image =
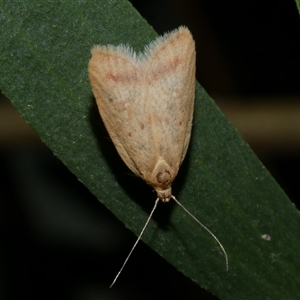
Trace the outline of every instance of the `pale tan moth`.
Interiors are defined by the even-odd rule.
[[[94,46],[91,51],[92,55],[88,68],[90,81],[100,114],[108,132],[119,154],[131,171],[155,189],[157,196],[154,206],[137,240],[113,282],[111,286],[115,283],[148,224],[156,208],[159,201],[168,202],[172,199],[216,240],[225,255],[226,266],[228,270],[228,259],[225,249],[216,236],[193,215],[172,195],[171,186],[176,176],[187,151],[191,134],[195,93],[195,44],[189,29],[182,26],[177,29],[158,38],[145,47],[144,53],[137,54],[129,47],[124,45],[114,46]]]

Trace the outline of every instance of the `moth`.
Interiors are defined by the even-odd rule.
[[[179,28],[158,38],[145,47],[144,53],[137,54],[129,47],[124,45],[114,46],[94,46],[91,51],[92,55],[88,69],[90,81],[100,114],[112,141],[122,159],[133,173],[140,177],[156,191],[157,197],[155,204],[141,233],[112,284],[116,281],[136,245],[140,239],[159,201],[168,202],[172,199],[179,205],[218,242],[225,256],[226,262],[226,268],[228,268],[228,259],[224,248],[215,235],[189,212],[172,194],[171,187],[188,149],[191,133],[193,116],[195,92],[195,43],[191,34],[187,27],[181,26]]]

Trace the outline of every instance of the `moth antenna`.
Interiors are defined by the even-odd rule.
[[[175,198],[176,197],[172,195],[171,197],[186,213],[192,218],[204,229],[210,234],[219,245],[225,256],[226,266],[226,267],[227,272],[229,268],[228,257],[224,247],[216,236],[202,223],[190,212]]]
[[[155,202],[154,206],[143,228],[135,243],[132,248],[124,262],[121,268],[114,279],[111,285],[110,284],[110,289],[113,286],[121,273],[126,264],[135,248],[136,247],[144,232],[155,210],[160,199],[158,197]]]

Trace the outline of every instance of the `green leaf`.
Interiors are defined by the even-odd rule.
[[[300,219],[299,213],[264,167],[219,110],[201,86],[197,84],[193,131],[190,148],[179,175],[174,184],[174,195],[214,233],[224,245],[229,257],[229,271],[226,273],[224,257],[218,245],[207,232],[200,227],[175,204],[160,204],[143,237],[144,241],[179,270],[210,292],[223,299],[298,299],[300,292]],[[136,234],[140,232],[150,211],[156,196],[141,180],[131,176],[109,140],[97,110],[88,80],[87,69],[91,47],[95,44],[129,44],[138,52],[157,35],[128,2],[122,0],[98,1],[24,1],[18,2],[2,1],[0,8],[1,38],[0,67],[0,87],[29,124],[34,128],[41,138],[91,192]]]
[[[300,0],[296,0],[296,4],[298,9],[298,13],[300,10]]]

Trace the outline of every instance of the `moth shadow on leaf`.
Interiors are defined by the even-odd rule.
[[[115,179],[128,196],[131,199],[141,207],[148,214],[150,213],[157,197],[156,193],[152,187],[148,185],[140,178],[133,174],[120,157],[110,137],[100,116],[94,97],[91,98],[92,105],[90,106],[89,117],[93,132],[98,142],[98,147],[115,177]],[[160,228],[164,228],[168,225],[170,216],[174,207],[174,203],[159,203],[158,208],[153,216],[153,218]],[[186,174],[188,169],[189,159],[188,152],[186,157],[172,186],[173,194],[176,196],[184,183]]]

